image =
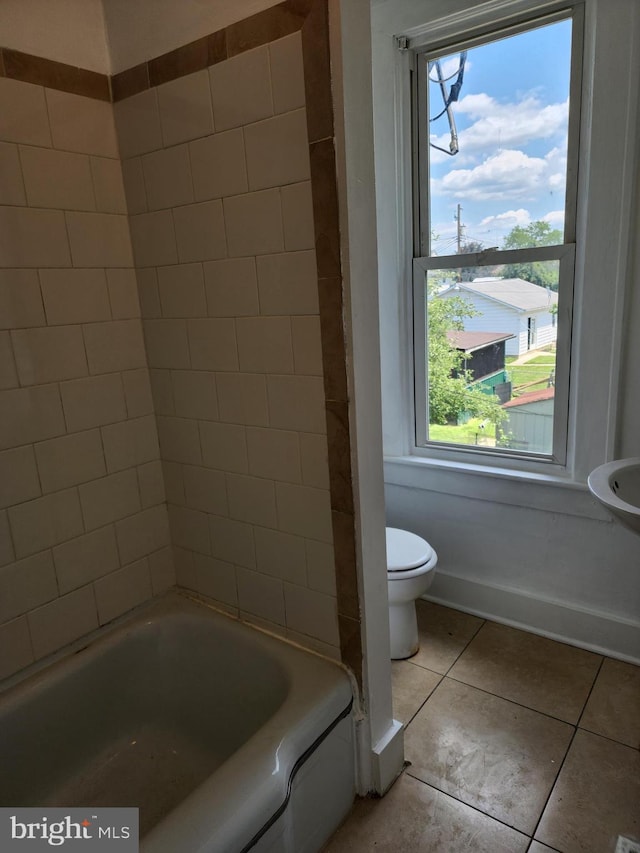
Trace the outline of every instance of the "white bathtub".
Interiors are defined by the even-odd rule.
[[[236,853],[247,850],[294,853],[317,852],[351,807],[355,792],[350,682],[344,671],[336,665],[245,626],[183,596],[172,594],[143,608],[83,648],[6,690],[0,701],[0,806],[139,806],[141,849],[145,853]]]

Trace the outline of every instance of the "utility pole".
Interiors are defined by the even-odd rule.
[[[453,216],[457,223],[457,253],[460,254],[461,252],[462,238],[462,234],[463,228],[461,220],[461,214],[462,208],[459,202],[457,205],[457,214]]]

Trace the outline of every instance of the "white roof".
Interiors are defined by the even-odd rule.
[[[540,286],[524,280],[516,278],[517,279],[479,279],[469,282],[459,282],[438,295],[449,295],[456,291],[466,291],[480,295],[492,300],[509,306],[519,311],[526,312],[547,309],[558,301],[558,294]]]

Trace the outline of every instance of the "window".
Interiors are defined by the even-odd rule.
[[[438,451],[456,449],[565,465],[567,458],[574,267],[576,247],[576,210],[582,23],[580,5],[457,38],[427,43],[413,50],[414,206],[414,313],[416,445]]]

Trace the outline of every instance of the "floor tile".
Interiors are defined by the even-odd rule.
[[[569,725],[445,677],[405,731],[405,758],[411,762],[410,774],[452,795],[521,831],[532,834],[550,791],[574,730]]]
[[[481,628],[450,671],[448,676],[573,724],[578,721],[602,660],[601,656],[539,636],[496,623],[487,622]]]
[[[411,662],[438,673],[445,674],[483,623],[483,619],[423,600],[418,600],[416,604],[420,644],[419,652],[411,658]]]
[[[640,748],[640,667],[627,663],[610,659],[605,659],[579,725],[583,728],[635,748]]]
[[[525,853],[529,838],[405,774],[395,784],[389,793],[382,799],[359,800],[347,820],[334,836],[325,849],[325,853],[371,853],[374,849],[378,853],[452,853],[460,851],[467,853]]]
[[[406,725],[426,700],[443,677],[439,675],[407,661],[392,661],[392,688],[394,717]]]
[[[551,848],[536,841],[533,841],[528,849],[527,853],[556,853],[553,848]]]
[[[566,853],[581,853],[586,850],[601,853],[613,853],[618,834],[640,839],[640,755],[638,751],[585,731],[578,730],[535,835],[536,839]]]

